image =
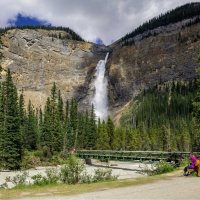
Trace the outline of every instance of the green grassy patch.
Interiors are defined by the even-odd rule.
[[[144,177],[140,178],[130,179],[111,181],[102,182],[87,184],[68,185],[66,184],[55,184],[38,186],[34,185],[27,186],[23,186],[11,189],[1,189],[0,192],[0,199],[4,200],[7,199],[18,199],[24,197],[34,197],[43,196],[64,195],[68,195],[84,193],[88,192],[105,190],[113,188],[122,187],[151,183],[156,181],[159,180],[167,179],[171,178],[167,175],[159,175],[161,176]]]

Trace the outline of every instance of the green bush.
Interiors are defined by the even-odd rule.
[[[93,179],[93,182],[105,181],[109,180],[113,180],[117,179],[117,176],[112,176],[112,170],[110,169],[96,169],[95,172]]]
[[[45,173],[46,173],[46,176],[43,176],[40,174],[35,175],[31,177],[33,181],[33,184],[36,185],[40,185],[40,186],[42,185],[55,184],[59,182],[59,178],[60,178],[58,171],[55,169],[47,169]]]
[[[33,152],[33,155],[40,158],[41,159],[42,159],[44,155],[43,152],[44,151],[38,150],[37,150]]]
[[[6,177],[6,183],[9,182],[10,182],[16,186],[21,186],[26,185],[28,176],[29,175],[28,172],[24,171],[25,172],[20,173],[15,176],[11,178],[12,177]]]
[[[66,166],[65,164],[64,167],[61,168],[61,174],[60,172],[61,180],[64,183],[71,184],[75,184],[81,182],[81,174],[84,172],[85,168],[84,164],[74,156],[72,154],[67,160]]]
[[[46,173],[47,178],[50,184],[53,183],[57,183],[58,182],[60,178],[60,174],[57,169],[53,168],[49,169],[47,169],[45,173]]]
[[[84,163],[74,156],[72,154],[67,160],[66,164],[61,168],[60,173],[57,168],[53,168],[47,169],[46,168],[45,175],[39,174],[32,176],[31,178],[33,182],[32,184],[41,186],[42,185],[56,184],[63,183],[67,184],[88,183],[97,182],[102,181],[113,180],[117,179],[117,176],[112,176],[112,170],[110,169],[99,169],[95,170],[94,175],[91,175],[87,173]],[[28,175],[27,171],[17,175],[11,178],[12,177],[7,177],[6,181],[4,184],[0,185],[0,188],[6,188],[8,187],[7,182],[11,182],[17,187],[25,185],[27,182]]]
[[[31,177],[33,181],[34,186],[35,185],[40,185],[38,186],[45,185],[47,184],[46,178],[41,175],[42,174],[39,174],[35,175]]]
[[[167,161],[158,161],[160,162],[153,163],[151,167],[151,168],[146,167],[146,169],[142,170],[146,173],[151,176],[153,175],[157,175],[170,172],[174,171],[176,168],[176,166],[174,164],[166,162]]]
[[[52,157],[52,154],[49,147],[48,146],[44,146],[42,149],[43,155],[44,158],[49,159]]]
[[[25,155],[22,161],[21,167],[23,168],[21,169],[28,169],[33,168],[40,165],[41,163],[40,158],[31,154],[27,155]]]
[[[93,181],[93,176],[89,174],[85,171],[82,173],[81,179],[81,183],[85,183],[89,184],[95,181]]]

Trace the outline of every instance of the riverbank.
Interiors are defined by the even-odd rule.
[[[148,177],[146,176],[134,178],[126,179],[121,179],[114,181],[103,182],[88,184],[67,185],[63,184],[56,185],[34,186],[23,187],[19,188],[15,188],[4,190],[0,190],[0,199],[4,200],[8,199],[12,199],[14,200],[19,199],[23,199],[27,200],[32,199],[36,200],[37,199],[62,199],[66,196],[76,195],[88,193],[95,192],[95,193],[101,191],[106,191],[114,188],[129,187],[140,185],[152,184],[155,182],[159,181],[170,180],[169,181],[174,178],[178,178],[182,177],[182,171],[176,171],[174,172],[157,176],[152,176]],[[85,199],[87,198],[83,198],[81,199]]]

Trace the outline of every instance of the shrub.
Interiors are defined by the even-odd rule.
[[[72,155],[67,159],[67,163],[62,167],[60,171],[56,168],[54,168],[46,169],[45,174],[46,175],[38,174],[31,177],[33,183],[31,184],[36,185],[40,185],[38,186],[45,185],[63,183],[68,184],[85,183],[89,183],[102,181],[113,180],[117,179],[117,176],[112,176],[112,170],[110,169],[99,169],[95,170],[94,175],[92,175],[88,174],[83,163],[78,159],[74,156]],[[7,177],[5,183],[1,185],[0,184],[0,188],[7,188],[8,186],[8,182],[14,183],[13,184],[18,187],[22,186],[27,184],[28,173],[27,172],[23,172],[23,173],[17,175],[11,178],[12,177]]]
[[[53,168],[49,169],[47,169],[45,173],[46,173],[47,178],[50,184],[51,183],[57,183],[59,181],[60,175],[57,169]]]
[[[160,162],[153,163],[151,167],[151,168],[146,167],[143,171],[149,175],[151,176],[153,175],[157,175],[165,173],[174,171],[176,167],[173,163],[169,163],[165,161],[158,161]]]
[[[6,177],[6,183],[9,182],[10,182],[14,185],[17,186],[21,186],[26,185],[28,176],[29,175],[28,172],[25,171],[21,173],[16,175],[17,176],[11,177],[13,178],[9,177]]]
[[[8,187],[8,185],[6,181],[5,183],[4,183],[0,185],[0,189],[7,189]]]
[[[93,182],[96,182],[109,180],[113,180],[117,179],[117,176],[112,176],[112,170],[110,169],[96,169],[95,172],[93,179]]]
[[[55,184],[59,182],[59,174],[57,170],[58,169],[55,169],[51,168],[53,169],[48,169],[45,171],[46,175],[44,176],[43,176],[40,174],[35,175],[31,177],[33,181],[33,184],[36,185],[40,185],[40,186],[42,185]]]
[[[94,182],[93,180],[93,176],[89,174],[85,171],[82,173],[81,179],[81,183],[89,183],[87,184]]]
[[[24,156],[24,157],[21,165],[22,169],[28,169],[33,168],[40,165],[41,163],[40,158],[35,156],[31,154],[27,155]]]
[[[44,156],[43,151],[39,150],[35,150],[37,151],[34,151],[34,156],[41,158],[39,159],[43,158],[43,154]]]
[[[45,185],[47,184],[46,178],[41,175],[42,174],[39,174],[35,175],[31,177],[33,181],[34,186],[35,185],[40,185],[38,186]]]
[[[48,146],[44,146],[42,149],[43,155],[44,158],[49,159],[52,157],[52,154],[49,147]]]
[[[84,164],[74,156],[72,154],[67,160],[66,166],[65,164],[64,167],[61,168],[61,174],[60,172],[61,181],[64,183],[71,184],[75,184],[80,182],[81,178],[81,174],[84,172],[85,168]]]

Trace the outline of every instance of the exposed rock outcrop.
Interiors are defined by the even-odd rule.
[[[109,48],[104,46],[98,46],[92,43],[87,42],[83,42],[67,39],[60,39],[54,35],[59,35],[63,38],[69,38],[66,32],[57,30],[29,29],[13,29],[6,32],[1,38],[3,44],[3,48],[1,51],[4,57],[1,61],[1,65],[5,70],[1,73],[3,78],[8,67],[12,71],[14,80],[19,90],[23,89],[25,94],[26,100],[31,99],[34,105],[39,106],[44,104],[54,81],[62,92],[64,98],[67,99],[73,97],[83,101],[81,101],[83,105],[88,106],[92,93],[89,89],[98,60],[104,58],[105,55]]]
[[[136,41],[134,45],[122,47],[118,45],[112,45],[113,51],[110,56],[108,66],[109,88],[109,100],[111,113],[115,113],[125,105],[142,90],[153,86],[157,84],[172,80],[184,80],[193,79],[196,75],[195,69],[199,65],[195,59],[200,52],[200,24],[196,24],[188,27],[182,28],[178,25],[176,30],[173,25],[168,25],[174,29],[171,29],[167,27],[163,27],[164,30],[170,30],[172,31],[161,31],[162,27],[159,28],[160,33],[138,41]]]
[[[25,94],[26,100],[31,99],[34,105],[39,106],[44,104],[48,95],[51,87],[54,81],[62,93],[65,100],[75,96],[79,101],[82,109],[86,108],[90,105],[94,90],[93,84],[95,69],[99,60],[104,58],[108,50],[110,54],[107,65],[109,104],[111,114],[114,114],[145,88],[151,87],[159,83],[174,80],[184,80],[193,79],[196,75],[195,69],[198,65],[195,59],[198,55],[200,51],[200,23],[183,28],[177,22],[177,28],[171,24],[167,27],[157,27],[156,34],[149,37],[138,40],[132,45],[123,47],[114,44],[109,47],[101,46],[91,43],[72,40],[66,32],[57,30],[29,29],[12,29],[7,31],[1,38],[3,47],[0,51],[4,56],[0,62],[4,70],[1,73],[1,79],[5,78],[5,69],[10,68],[13,73],[14,80],[19,90],[23,89]],[[53,37],[53,35],[61,35],[63,39],[59,39],[59,37]]]

